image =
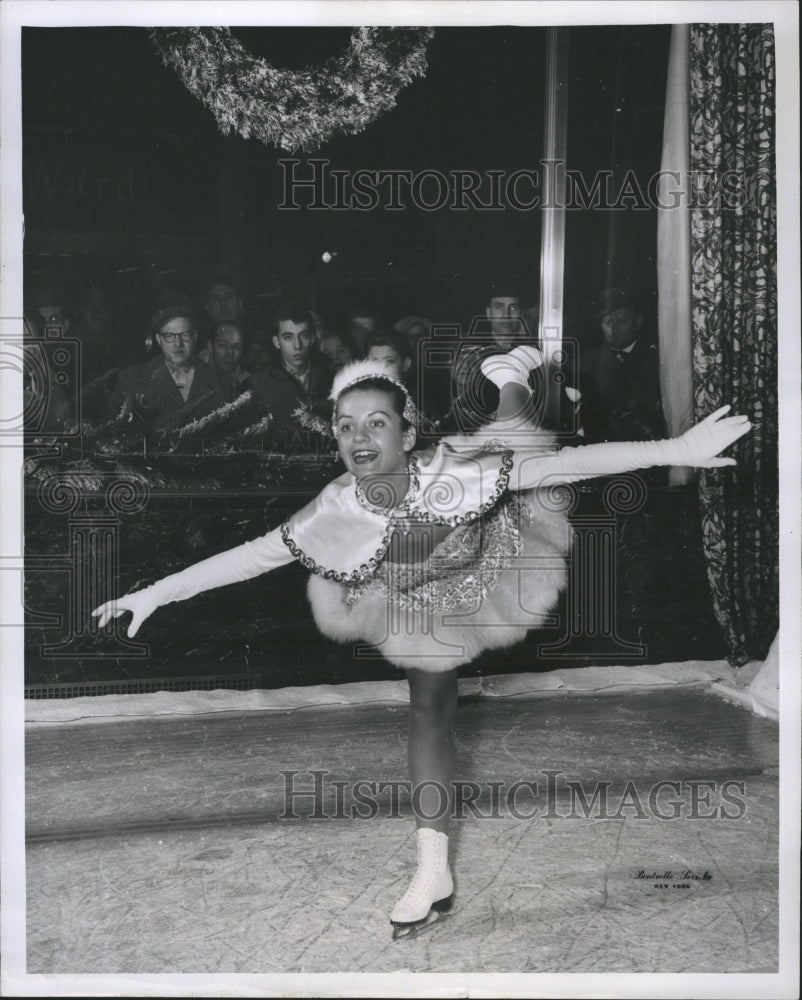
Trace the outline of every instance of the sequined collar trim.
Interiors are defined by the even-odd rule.
[[[384,533],[379,546],[373,555],[356,569],[350,572],[343,572],[323,567],[300,549],[289,533],[289,524],[285,522],[280,529],[284,543],[305,568],[322,577],[342,583],[356,584],[365,582],[374,576],[387,551],[397,520],[407,516],[407,504],[417,501],[420,491],[419,465],[416,458],[411,456],[408,469],[410,480],[407,493],[402,504],[395,508],[384,508],[372,505],[355,480],[354,487],[357,500],[364,509],[385,519]]]
[[[456,527],[474,521],[495,506],[508,486],[511,471],[513,464],[513,452],[509,450],[499,454],[500,466],[493,491],[486,501],[480,504],[473,510],[453,515],[437,514],[415,506],[416,496],[415,501],[411,501],[406,510],[407,516],[423,522]]]
[[[385,527],[385,531],[379,547],[373,555],[355,570],[350,572],[343,572],[323,567],[301,550],[289,534],[289,526],[287,522],[281,525],[280,532],[284,543],[295,557],[302,565],[313,573],[327,579],[342,583],[356,584],[365,582],[375,575],[389,545],[393,530],[393,521],[391,517]]]
[[[355,493],[358,501],[363,508],[386,519],[384,533],[379,546],[373,555],[356,569],[350,572],[343,572],[323,567],[300,549],[289,533],[289,524],[285,522],[280,529],[284,543],[303,566],[321,577],[341,583],[357,584],[365,582],[375,575],[386,553],[397,521],[410,518],[425,522],[455,527],[474,521],[495,506],[508,486],[510,473],[513,463],[512,450],[500,454],[500,468],[492,495],[474,510],[451,516],[433,514],[416,506],[420,498],[421,488],[418,462],[414,456],[410,458],[409,468],[410,482],[407,495],[399,506],[391,509],[376,507],[369,502],[355,481]]]

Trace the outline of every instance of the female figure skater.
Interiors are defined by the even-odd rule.
[[[454,765],[453,725],[457,702],[457,669],[486,649],[513,644],[552,607],[563,584],[570,533],[565,517],[542,500],[549,485],[661,465],[710,467],[736,464],[734,459],[716,456],[750,429],[747,417],[729,417],[725,406],[676,439],[657,442],[618,443],[554,450],[551,438],[532,424],[533,402],[526,378],[543,359],[534,347],[518,347],[508,354],[484,359],[482,370],[500,389],[500,405],[494,422],[475,434],[445,439],[429,452],[413,457],[416,415],[406,388],[379,361],[356,361],[339,371],[331,392],[334,432],[346,471],[278,529],[95,609],[101,629],[112,618],[131,611],[130,637],[158,607],[218,586],[246,580],[297,559],[311,571],[308,593],[317,625],[324,634],[343,642],[360,640],[375,645],[388,660],[406,670],[410,694],[408,757],[417,830],[418,868],[409,888],[390,913],[395,936],[402,936],[450,906],[454,887],[448,861],[448,833]],[[531,569],[533,557],[541,557],[543,569]]]

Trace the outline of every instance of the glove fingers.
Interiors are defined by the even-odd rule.
[[[112,618],[118,617],[124,612],[111,605],[105,605],[92,614],[99,614],[98,628],[103,629]]]
[[[104,628],[111,619],[118,618],[130,609],[121,602],[115,601],[110,601],[100,606],[91,612],[92,616],[98,617],[98,629]]]

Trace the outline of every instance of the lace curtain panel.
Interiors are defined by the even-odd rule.
[[[706,191],[691,211],[692,338],[695,413],[698,420],[726,402],[752,419],[753,430],[735,449],[738,467],[703,471],[699,483],[705,553],[715,612],[725,636],[730,663],[737,665],[766,656],[779,624],[779,588],[778,438],[774,38],[772,24],[695,24],[690,27],[689,98],[690,168],[694,176],[707,178]]]

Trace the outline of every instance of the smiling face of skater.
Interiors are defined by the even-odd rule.
[[[340,454],[348,470],[360,481],[366,478],[383,479],[388,486],[394,478],[398,484],[387,492],[401,492],[398,477],[404,483],[402,496],[406,491],[408,454],[414,446],[416,439],[415,429],[402,416],[404,397],[402,392],[390,386],[382,389],[380,380],[373,380],[363,386],[356,386],[343,392],[337,402],[335,417],[335,431]]]

